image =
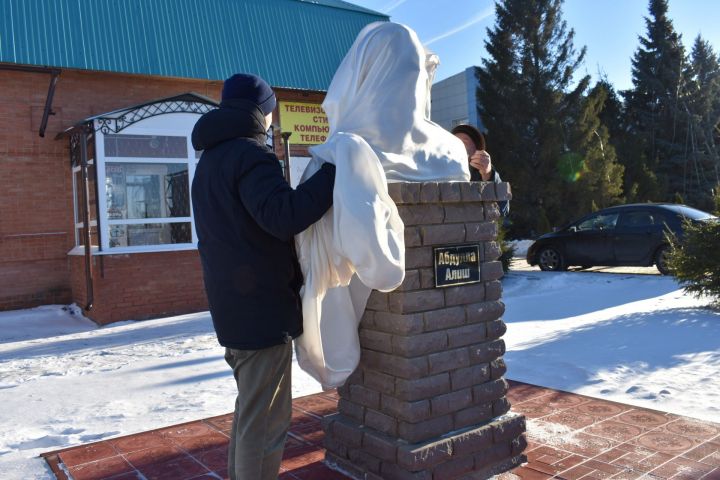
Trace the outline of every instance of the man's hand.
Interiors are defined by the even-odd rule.
[[[469,161],[471,166],[479,171],[482,177],[483,181],[489,181],[492,169],[491,158],[489,154],[484,150],[476,150],[471,156]]]

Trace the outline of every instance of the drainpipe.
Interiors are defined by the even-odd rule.
[[[47,95],[46,100],[43,116],[40,127],[39,132],[39,136],[45,138],[45,133],[50,115],[55,115],[55,113],[52,109],[52,102],[54,97],[55,89],[57,83],[59,79],[60,71],[59,69],[54,69],[51,73],[51,77]]]
[[[88,154],[87,149],[88,133],[86,129],[82,130],[80,141],[81,177],[83,196],[83,201],[82,212],[84,228],[85,264],[86,288],[86,304],[84,308],[86,311],[92,309],[94,300],[92,262],[91,250],[90,217],[88,169]]]
[[[0,70],[18,71],[34,73],[49,73],[51,77],[45,104],[42,121],[39,130],[39,136],[44,137],[50,115],[56,115],[52,110],[52,103],[54,96],[55,90],[61,70],[57,68],[16,65],[0,65]]]

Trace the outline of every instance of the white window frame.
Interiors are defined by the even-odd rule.
[[[125,163],[132,164],[141,163],[145,164],[152,163],[162,164],[173,163],[188,166],[188,189],[189,195],[198,160],[191,143],[191,134],[194,124],[199,118],[201,114],[187,113],[170,113],[145,119],[124,129],[117,133],[111,132],[110,135],[155,135],[184,136],[187,141],[187,158],[154,158],[132,157],[105,157],[105,134],[101,131],[99,121],[95,119],[95,149],[97,161],[96,171],[98,186],[98,193],[99,227],[101,242],[100,251],[95,253],[104,255],[135,253],[145,253],[190,250],[197,249],[197,238],[191,200],[190,204],[190,216],[184,217],[146,218],[141,219],[111,220],[107,217],[107,198],[105,181],[106,175],[106,163]],[[187,223],[191,223],[191,242],[187,243],[117,247],[110,247],[110,226],[154,223]]]

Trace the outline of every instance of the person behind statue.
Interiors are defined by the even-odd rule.
[[[295,190],[286,182],[278,159],[265,143],[276,102],[275,94],[264,80],[254,75],[237,74],[224,81],[221,107],[202,115],[191,134],[194,149],[204,151],[197,167],[192,186],[192,202],[205,285],[211,316],[219,343],[226,348],[225,359],[232,369],[238,389],[229,448],[228,471],[231,480],[277,480],[291,415],[291,386],[292,340],[303,333],[300,291],[303,278],[294,247],[294,236],[318,220],[332,206],[335,165],[324,163],[313,176]]]
[[[484,137],[480,131],[474,126],[467,124],[460,124],[453,128],[451,132],[462,141],[466,149],[470,166],[471,181],[483,181],[499,183],[502,182],[499,174],[492,164],[490,154],[485,150],[486,146]],[[507,216],[510,210],[509,201],[497,202],[502,216]]]

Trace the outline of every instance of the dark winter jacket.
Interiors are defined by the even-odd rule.
[[[509,201],[501,201],[497,203],[502,216],[508,216],[510,209]],[[471,166],[470,167],[471,181],[482,181],[482,177],[479,170]],[[501,183],[502,181],[498,172],[493,168],[491,170],[491,181],[495,183]]]
[[[265,144],[264,116],[257,106],[244,100],[223,101],[222,107],[202,116],[194,127],[191,140],[195,149],[204,151],[197,167],[192,186],[192,203],[206,290],[213,322],[220,345],[236,349],[260,349],[288,342],[302,333],[302,313],[299,292],[303,279],[294,248],[294,236],[318,220],[331,207],[335,167],[327,163],[309,180],[293,190],[284,179],[278,159]]]

